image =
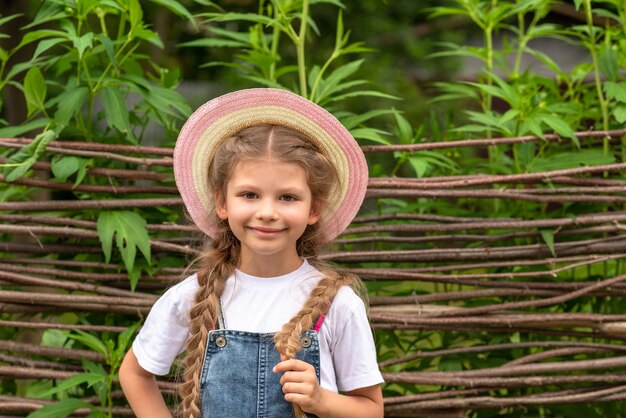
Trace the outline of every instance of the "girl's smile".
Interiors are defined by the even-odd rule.
[[[296,250],[296,242],[301,236],[308,225],[313,224],[319,220],[319,210],[313,202],[305,171],[297,164],[281,162],[270,158],[252,159],[237,163],[227,184],[225,196],[216,195],[216,212],[221,219],[227,219],[231,230],[241,243],[240,269],[249,274],[257,276],[268,277],[283,275],[297,268],[302,262]]]

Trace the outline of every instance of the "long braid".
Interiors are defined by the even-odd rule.
[[[195,297],[195,302],[190,311],[190,321],[189,325],[190,335],[186,345],[186,356],[184,360],[185,370],[183,374],[183,380],[179,390],[182,401],[183,418],[201,418],[201,406],[200,379],[209,331],[214,328],[218,320],[220,312],[220,297],[223,293],[226,281],[233,272],[237,263],[239,251],[238,244],[229,230],[217,234],[214,241],[214,249],[203,257],[206,263],[197,274],[199,287]]]
[[[298,352],[301,348],[301,343],[300,336],[303,331],[311,329],[315,320],[321,315],[325,315],[328,311],[334,298],[341,287],[345,285],[352,286],[357,286],[360,281],[356,276],[336,270],[328,265],[317,261],[312,260],[312,265],[322,272],[323,277],[312,291],[307,301],[298,313],[287,323],[282,328],[280,332],[276,333],[274,340],[278,351],[291,359],[295,357]],[[294,404],[294,412],[296,418],[306,418],[306,414],[302,411],[300,407]]]

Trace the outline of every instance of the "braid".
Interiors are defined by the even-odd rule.
[[[316,260],[311,260],[311,264],[323,273],[323,277],[312,291],[308,299],[300,311],[287,323],[282,327],[281,331],[275,335],[274,340],[278,351],[289,358],[294,358],[301,348],[301,343],[300,336],[303,331],[311,329],[315,320],[327,313],[335,296],[341,287],[346,285],[359,287],[360,280],[354,275],[337,270],[329,265]],[[306,418],[306,414],[298,406],[294,404],[294,411],[296,418]]]
[[[195,301],[190,311],[190,321],[189,325],[190,335],[186,345],[186,356],[184,360],[185,369],[179,391],[182,400],[183,418],[201,418],[200,374],[201,374],[209,331],[214,328],[220,313],[220,297],[223,292],[226,281],[233,272],[237,263],[239,248],[238,242],[230,231],[223,231],[216,234],[214,241],[214,249],[202,257],[202,261],[206,264],[198,271],[197,277],[199,288],[195,296]]]

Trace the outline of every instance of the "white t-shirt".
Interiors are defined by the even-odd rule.
[[[349,287],[344,286],[338,292],[318,334],[320,345],[320,386],[333,391],[348,391],[381,383],[383,380],[377,365],[375,348],[363,301]],[[286,275],[272,278],[253,277],[238,270],[228,279],[221,299],[226,329],[263,333],[276,332],[300,310],[321,278],[321,274],[305,260],[300,268]],[[141,367],[155,375],[164,375],[168,373],[175,357],[183,351],[188,337],[189,310],[193,304],[198,284],[194,274],[168,290],[155,304],[133,344],[133,350]]]

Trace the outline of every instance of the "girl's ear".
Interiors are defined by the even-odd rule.
[[[221,193],[217,192],[214,192],[214,202],[217,216],[222,220],[226,220],[228,218],[225,200],[221,194]]]
[[[321,217],[322,209],[322,204],[318,202],[316,202],[312,204],[308,220],[308,225],[312,225],[318,222]]]

